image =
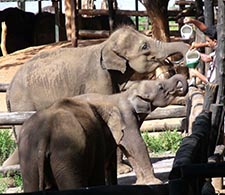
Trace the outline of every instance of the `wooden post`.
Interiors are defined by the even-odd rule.
[[[22,10],[25,11],[25,1],[27,0],[21,0],[17,2],[18,7]]]
[[[224,144],[224,118],[225,114],[224,110],[225,104],[225,1],[223,0],[218,0],[218,10],[217,33],[218,45],[216,51],[216,55],[217,75],[217,79],[218,77],[217,84],[219,85],[217,99],[217,107],[214,112],[215,118],[217,117],[218,119],[217,124],[213,125],[219,128],[215,128],[218,132],[218,136],[215,144],[220,145],[220,144]],[[214,184],[215,188],[221,188],[220,182],[221,183],[224,183],[221,181],[222,182],[219,181],[219,185]],[[216,133],[215,131],[214,134]],[[221,179],[222,180],[222,176]]]
[[[189,115],[188,117],[187,115],[188,127],[188,131],[187,129],[188,135],[192,134],[192,126],[197,116],[202,112],[204,97],[203,92],[197,88],[193,87],[189,87],[188,97],[190,101],[189,100],[190,105],[187,106],[187,108],[190,109],[190,114],[187,112]],[[189,108],[188,106],[189,106],[191,107]]]
[[[2,22],[1,25],[2,30],[1,35],[1,47],[2,55],[4,56],[8,54],[7,52],[6,43],[7,31],[7,27],[5,22]]]
[[[9,86],[9,84],[4,83],[0,83],[0,92],[6,92]]]
[[[43,0],[38,0],[38,12],[41,13],[42,11],[42,2],[41,1]]]
[[[204,11],[204,15],[205,21],[203,22],[207,25],[205,26],[212,26],[214,23],[214,13],[213,0],[204,0],[204,9],[205,7]]]
[[[60,26],[59,13],[59,0],[52,0],[52,3],[54,7],[55,11],[55,42],[59,42],[59,35],[60,31],[59,26]]]
[[[225,4],[224,6],[225,2],[222,0],[218,0],[218,8],[219,6],[218,13],[217,32],[217,39],[221,41],[218,41],[218,44],[216,52],[217,60],[217,67],[218,65],[217,71],[218,85],[219,83],[218,99],[219,103],[224,103],[225,101],[225,96],[224,98],[225,92]]]
[[[224,3],[225,4],[224,0],[218,0],[218,13],[217,32],[217,39],[221,41],[218,41],[218,45],[216,51],[216,56],[217,71],[217,75],[218,81],[217,82],[219,86],[218,90],[217,103],[223,105],[223,108],[225,105],[225,7]],[[222,134],[220,139],[222,142],[224,135],[225,134],[223,132]],[[224,120],[224,114],[222,114],[221,122],[225,121]],[[224,129],[221,131],[224,132]],[[224,113],[224,108],[223,110]]]
[[[79,18],[78,13],[80,8],[81,10],[81,0],[78,1],[78,6],[77,4],[77,0],[73,0],[74,2],[74,18],[73,16],[74,20],[74,25],[71,25],[75,28],[73,29],[72,30],[72,34],[74,34],[74,39],[72,36],[72,45],[75,47],[79,46],[78,45],[79,31],[78,16]]]
[[[115,12],[113,6],[113,0],[108,0],[108,4],[109,16],[109,20],[110,34],[112,33],[113,29],[114,22]]]
[[[135,17],[136,23],[136,29],[139,30],[139,17],[137,16]],[[138,0],[135,0],[135,10],[138,11]]]

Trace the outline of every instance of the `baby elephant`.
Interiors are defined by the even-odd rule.
[[[39,111],[24,123],[19,134],[18,144],[21,170],[25,192],[29,192],[47,189],[53,189],[62,190],[90,186],[99,185],[112,184],[117,184],[116,159],[116,147],[119,146],[124,152],[133,167],[136,166],[143,167],[142,173],[145,171],[143,161],[138,161],[138,154],[143,158],[148,158],[148,161],[151,165],[146,146],[144,151],[138,149],[144,144],[139,131],[140,125],[147,114],[151,112],[157,107],[163,107],[168,105],[177,95],[186,95],[188,87],[186,79],[181,75],[175,75],[169,79],[160,81],[158,80],[134,81],[132,85],[125,91],[117,94],[110,95],[88,94],[62,99],[46,109]],[[154,180],[154,176],[148,175]]]

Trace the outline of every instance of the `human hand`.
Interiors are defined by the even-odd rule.
[[[201,54],[201,60],[205,62],[211,62],[212,61],[212,57],[210,55],[201,53],[200,56]]]
[[[193,22],[193,18],[189,17],[185,17],[183,21],[183,23],[186,23],[184,24],[188,23],[192,23]]]
[[[192,42],[191,45],[190,50],[196,49],[197,47],[197,43],[196,42]]]

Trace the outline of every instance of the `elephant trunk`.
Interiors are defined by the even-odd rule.
[[[157,58],[161,59],[162,60],[163,60],[169,56],[177,53],[181,53],[183,57],[184,57],[189,49],[190,46],[187,44],[183,42],[166,42],[156,41],[155,43],[156,45],[156,49],[157,47],[156,52],[157,52],[156,54]]]
[[[176,95],[183,96],[187,94],[188,90],[188,83],[186,79],[183,75],[179,74],[177,74],[175,75],[169,79],[168,86],[169,91],[174,91],[175,88],[175,91]]]

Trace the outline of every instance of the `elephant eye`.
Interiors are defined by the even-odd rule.
[[[158,86],[159,90],[163,90],[164,88],[163,84],[161,83],[160,82]]]
[[[148,43],[146,42],[142,45],[141,49],[143,50],[147,50],[151,48],[150,47]]]

